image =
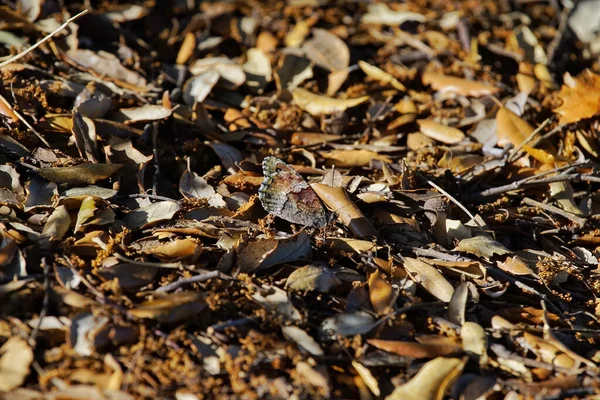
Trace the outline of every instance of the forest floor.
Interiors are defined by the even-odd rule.
[[[0,7],[0,399],[389,399],[600,399],[600,217],[600,0],[409,1],[404,3],[317,0],[201,2],[197,1],[97,2],[16,0]]]

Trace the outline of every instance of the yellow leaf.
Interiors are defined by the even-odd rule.
[[[511,111],[504,107],[501,107],[496,116],[497,126],[497,130],[498,146],[503,147],[505,144],[510,143],[516,147],[520,146],[531,134],[535,130],[529,123],[522,119]]]
[[[345,111],[346,109],[354,107],[368,100],[370,96],[365,96],[352,99],[337,99],[315,94],[307,90],[301,88],[297,88],[291,91],[293,98],[298,107],[314,116],[326,115],[338,112]]]
[[[417,120],[418,125],[419,123],[420,131],[424,134],[429,137],[440,142],[448,144],[455,144],[461,142],[465,138],[465,134],[460,130],[456,128],[445,125],[429,120]]]
[[[441,400],[444,396],[446,390],[460,375],[463,369],[467,359],[449,358],[438,357],[424,365],[417,374],[411,380],[395,389],[390,395],[386,397],[386,400]]]
[[[405,86],[394,77],[390,74],[375,66],[369,64],[361,60],[358,63],[359,66],[364,73],[371,78],[385,84],[389,84],[396,89],[402,91],[406,90]]]

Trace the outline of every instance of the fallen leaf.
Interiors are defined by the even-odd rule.
[[[41,176],[57,184],[63,184],[78,185],[93,184],[100,180],[108,178],[122,167],[122,164],[82,164],[71,167],[40,168],[38,171]]]
[[[307,260],[311,258],[312,254],[312,250],[309,236],[304,230],[288,238],[270,239],[261,239],[251,242],[239,252],[239,264],[240,271],[248,273],[258,270],[263,269],[279,264],[301,260]]]
[[[406,91],[406,88],[403,84],[390,74],[375,66],[369,64],[361,60],[358,63],[359,66],[364,73],[371,78],[378,81],[383,84],[389,84],[396,89],[402,91]]]
[[[368,12],[361,17],[361,22],[365,24],[378,24],[392,26],[398,26],[408,21],[425,22],[427,18],[423,15],[415,12],[403,11],[393,11],[384,3],[368,4]]]
[[[431,72],[425,72],[422,77],[423,84],[431,86],[433,89],[443,93],[453,93],[461,95],[476,97],[480,97],[494,94],[500,91],[500,89],[488,84],[465,79]]]
[[[168,324],[183,321],[201,312],[206,307],[206,303],[204,303],[202,294],[197,292],[188,292],[184,291],[147,301],[134,308],[129,310],[129,314],[137,318],[150,319],[156,320],[159,322]]]
[[[496,255],[503,255],[512,254],[512,252],[500,243],[486,236],[475,236],[475,237],[463,239],[459,243],[452,251],[466,252],[477,256],[485,258],[490,258]]]
[[[8,339],[0,349],[0,392],[7,392],[19,387],[24,383],[26,378],[29,374],[31,364],[34,358],[32,349],[26,341],[17,336]]]
[[[182,207],[177,203],[172,201],[160,201],[130,212],[126,215],[123,221],[129,229],[137,229],[154,222],[171,219]]]
[[[334,276],[332,271],[328,268],[318,265],[308,265],[297,269],[289,275],[286,281],[286,289],[298,291],[308,291],[315,290],[319,292],[326,293],[333,287],[341,284],[340,280]]]
[[[134,123],[156,121],[170,117],[174,110],[163,107],[162,105],[145,104],[144,106],[132,108],[121,108],[114,116],[114,118],[117,122]]]
[[[418,120],[417,122],[419,125],[421,132],[431,138],[446,144],[455,144],[461,142],[465,138],[465,134],[459,129],[448,126],[429,120]]]
[[[400,355],[415,358],[431,358],[456,354],[461,353],[463,349],[461,345],[448,343],[432,344],[401,341],[370,339],[368,343],[380,349]]]
[[[560,115],[559,124],[571,123],[596,116],[600,111],[600,76],[586,69],[574,78],[567,73],[564,80],[565,84],[561,88],[559,96],[563,103],[553,111]]]
[[[302,321],[302,316],[296,307],[291,302],[286,292],[281,289],[274,286],[264,285],[262,287],[251,295],[251,298],[268,310],[274,313],[285,317],[291,321]]]
[[[294,100],[298,107],[314,116],[327,115],[339,112],[345,111],[346,109],[354,107],[363,103],[369,99],[369,96],[365,96],[351,99],[337,99],[315,94],[304,89],[296,88],[291,91]]]
[[[312,33],[313,37],[305,42],[302,47],[308,59],[312,61],[317,65],[332,72],[340,71],[345,69],[349,66],[350,60],[350,52],[347,45],[339,37],[327,30],[319,28],[313,28]]]
[[[450,302],[454,289],[453,287],[437,269],[422,261],[414,258],[406,257],[404,260],[404,268],[410,273],[411,277],[433,296],[442,301],[446,302]]]
[[[320,356],[324,354],[324,353],[321,347],[310,335],[300,328],[292,325],[281,327],[283,335],[297,343],[299,347],[314,356]]]
[[[505,107],[501,107],[498,112],[496,117],[497,125],[497,130],[498,146],[502,147],[509,143],[516,147],[520,146],[531,134],[535,130],[532,126]]]
[[[336,335],[345,336],[349,336],[363,334],[367,333],[375,327],[375,323],[374,318],[369,314],[358,310],[357,312],[351,313],[340,314],[327,318],[322,322],[320,330],[322,337],[328,339],[333,339]]]
[[[442,400],[446,391],[459,377],[468,359],[446,358],[439,357],[426,363],[412,379],[406,383],[396,388],[385,400]]]
[[[369,293],[370,298],[373,309],[377,314],[385,314],[390,311],[396,296],[395,295],[392,287],[382,276],[378,269],[371,274],[368,279]]]

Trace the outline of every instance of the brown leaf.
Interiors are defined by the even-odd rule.
[[[453,93],[461,95],[476,97],[480,97],[494,94],[500,91],[500,89],[488,84],[451,76],[430,72],[425,72],[422,77],[423,84],[431,86],[435,90],[445,93]]]
[[[305,42],[302,47],[305,52],[307,57],[317,65],[330,71],[334,72],[346,69],[349,65],[350,61],[350,52],[347,45],[339,37],[325,29],[317,28],[313,28],[312,33],[313,37]]]
[[[0,392],[8,392],[22,385],[29,374],[29,369],[34,357],[32,349],[25,340],[16,336],[10,338],[0,349]]]
[[[194,33],[188,32],[185,36],[181,46],[177,55],[176,62],[178,64],[185,64],[189,59],[192,55],[196,46],[196,39]]]
[[[406,87],[394,77],[390,74],[375,66],[369,64],[361,60],[358,63],[359,66],[364,73],[371,78],[378,81],[383,84],[389,84],[396,89],[402,91],[406,91]]]
[[[415,358],[431,358],[456,354],[463,351],[462,346],[450,343],[432,343],[432,344],[401,341],[371,339],[366,342],[380,349],[400,355]]]
[[[446,144],[455,144],[461,142],[465,138],[465,134],[458,129],[429,120],[418,120],[417,122],[419,125],[421,132],[431,138]]]
[[[477,236],[461,240],[457,246],[452,251],[460,251],[470,253],[483,258],[490,258],[496,255],[512,254],[512,252],[500,243],[486,236]]]
[[[175,323],[189,318],[201,312],[206,306],[203,300],[202,294],[197,292],[185,292],[185,291],[146,301],[128,312],[136,318],[153,319],[163,323]]]
[[[304,89],[296,88],[291,91],[296,105],[313,116],[327,115],[343,111],[361,104],[368,100],[370,96],[366,96],[350,99],[337,99],[315,94]]]
[[[310,259],[312,255],[312,250],[310,242],[310,238],[306,232],[302,231],[294,235],[286,238],[270,239],[261,238],[261,239],[251,242],[239,252],[238,263],[241,272],[249,273],[260,269],[264,269],[281,263]]]
[[[398,26],[408,21],[424,22],[426,19],[424,15],[415,12],[403,11],[397,11],[391,10],[385,3],[368,4],[368,12],[363,15],[360,21],[365,24],[378,24],[392,26]]]
[[[338,217],[355,235],[359,237],[378,236],[378,233],[369,221],[347,195],[345,191],[342,187],[334,187],[321,183],[314,183],[310,185],[315,191],[319,197]]]
[[[369,295],[373,309],[378,314],[385,314],[389,312],[395,300],[394,292],[392,286],[386,281],[378,270],[377,270],[369,276],[368,284],[369,288]]]
[[[531,134],[535,130],[532,126],[505,107],[501,107],[498,112],[496,117],[497,125],[497,130],[498,146],[503,147],[505,144],[510,143],[516,147],[520,146]]]
[[[404,260],[404,268],[409,272],[413,279],[432,295],[438,299],[445,302],[450,302],[454,290],[453,286],[449,283],[437,269],[422,261],[414,258],[406,257]]]
[[[298,291],[306,291],[315,290],[323,293],[327,293],[334,286],[341,284],[340,280],[334,276],[332,271],[328,268],[318,265],[308,265],[297,269],[287,278],[285,287],[288,289]]]
[[[93,184],[100,180],[108,178],[122,167],[122,164],[82,164],[72,167],[64,167],[42,168],[38,169],[39,174],[50,181],[58,184],[62,184],[66,183],[72,185],[78,185]]]
[[[416,376],[406,383],[396,388],[390,395],[386,397],[386,400],[442,400],[446,391],[460,375],[468,359],[446,358],[439,357],[426,363],[419,371]]]
[[[565,83],[561,88],[559,95],[563,102],[560,107],[556,108],[554,112],[560,115],[559,123],[563,124],[575,122],[595,116],[600,112],[600,76],[587,69],[574,78],[567,73],[565,76]]]
[[[378,160],[389,163],[393,162],[389,158],[372,151],[363,149],[359,150],[333,150],[319,153],[326,159],[326,166],[334,166],[343,168],[347,167],[364,166],[368,166],[372,160]]]

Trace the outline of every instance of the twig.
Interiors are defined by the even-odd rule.
[[[68,26],[72,22],[84,15],[89,11],[86,9],[74,16],[65,21],[62,25],[39,41],[34,44],[20,53],[16,55],[1,63],[0,64],[0,70],[7,65],[21,59],[29,53],[48,41],[58,33]]]
[[[42,135],[38,132],[33,127],[20,113],[15,110],[5,98],[1,95],[0,96],[0,100],[16,115],[18,119],[26,125],[48,148],[52,147],[50,145]]]
[[[225,279],[229,279],[229,277],[219,271],[208,271],[192,277],[188,278],[181,278],[176,281],[169,284],[161,287],[156,290],[156,292],[167,292],[175,290],[184,285],[194,283],[203,282],[215,278]]]
[[[551,117],[543,121],[524,141],[518,146],[512,150],[508,157],[507,164],[509,164],[518,159],[519,154],[524,146],[526,145],[534,139],[536,135],[538,135],[540,131],[546,127],[551,120],[553,118]]]
[[[516,361],[524,365],[532,367],[545,369],[553,371],[569,373],[579,372],[579,369],[569,369],[557,366],[541,361],[530,359],[508,351],[505,347],[499,344],[491,344],[490,349],[499,357]]]
[[[184,268],[185,266],[182,262],[169,263],[160,263],[144,261],[140,261],[126,257],[116,252],[112,253],[112,255],[121,261],[138,265],[151,266],[162,268]],[[97,237],[92,239],[92,241],[100,246],[104,250],[108,249],[107,244]]]
[[[36,338],[39,332],[42,322],[46,315],[48,311],[50,288],[49,275],[50,269],[50,265],[46,261],[46,257],[42,258],[41,263],[44,268],[44,279],[43,283],[44,293],[42,308],[40,312],[37,324],[31,333],[28,342],[30,346],[35,347],[36,343]]]
[[[510,184],[482,191],[480,195],[484,197],[501,194],[512,191],[522,189],[538,186],[546,184],[565,181],[578,182],[583,181],[600,182],[600,177],[589,174],[561,174],[556,176],[537,180],[523,180],[514,182]]]
[[[485,229],[485,227],[481,225],[474,215],[464,206],[457,200],[447,192],[436,184],[429,180],[426,180],[428,184],[436,189],[443,194],[455,204],[469,216],[481,229]]]
[[[550,212],[550,213],[558,215],[570,220],[575,223],[581,227],[585,225],[586,219],[579,217],[574,214],[564,211],[557,207],[547,204],[542,203],[527,197],[522,200],[524,204],[539,208],[546,211]]]
[[[132,198],[147,198],[152,200],[163,201],[169,201],[173,202],[180,203],[180,200],[171,199],[171,198],[163,196],[149,194],[143,193],[139,193],[141,194],[132,194],[127,196],[127,197]]]

